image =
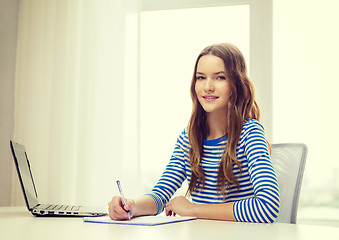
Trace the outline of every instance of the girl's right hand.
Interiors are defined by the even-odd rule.
[[[108,209],[108,213],[109,217],[113,220],[128,220],[128,212],[127,214],[128,210],[132,219],[133,216],[133,208],[135,207],[135,203],[134,201],[130,199],[126,199],[126,203],[127,204],[123,205],[122,198],[119,196],[114,196],[110,202],[108,204],[109,208]]]

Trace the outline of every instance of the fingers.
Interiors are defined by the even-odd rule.
[[[176,212],[173,211],[168,209],[168,208],[165,209],[166,213],[166,216],[176,216]]]
[[[166,211],[166,216],[176,216],[176,212],[173,210],[173,206],[171,201],[170,201],[166,204],[165,213]]]
[[[133,200],[127,200],[125,205],[124,207],[122,201],[121,197],[117,196],[116,196],[112,198],[112,199],[108,204],[108,214],[111,219],[116,220],[126,220],[128,219],[128,215],[127,211],[130,211],[134,206],[135,205]]]
[[[135,206],[135,202],[132,200],[128,199],[127,198],[126,203],[123,207],[126,211],[129,211],[130,210]]]
[[[166,204],[165,208],[166,216],[172,216],[173,215],[173,211],[172,200],[171,200]]]
[[[192,204],[183,196],[177,196],[170,200],[166,205],[166,215],[169,216],[176,216],[177,214],[181,216],[184,216],[188,214],[188,210],[190,209]]]
[[[176,216],[176,213],[170,210],[170,211],[167,212],[166,210],[166,216]]]
[[[173,214],[172,210],[169,210],[167,207],[166,210],[165,208],[166,216],[172,216]]]

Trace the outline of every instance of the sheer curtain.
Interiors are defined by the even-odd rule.
[[[48,0],[26,0],[20,2],[15,93],[15,121],[14,140],[25,145],[31,162],[33,175],[41,201],[95,205],[105,205],[113,194],[118,194],[115,182],[119,177],[128,196],[138,194],[139,165],[138,154],[138,109],[137,105],[138,93],[138,77],[139,0]],[[12,205],[22,204],[22,192],[16,180],[13,186]]]

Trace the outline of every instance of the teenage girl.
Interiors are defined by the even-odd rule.
[[[165,209],[166,215],[194,216],[198,218],[249,222],[274,222],[279,213],[280,201],[279,189],[276,174],[270,158],[269,146],[265,138],[263,126],[259,123],[260,111],[254,97],[254,90],[253,85],[248,76],[244,57],[237,47],[228,43],[209,46],[201,52],[196,61],[191,86],[191,93],[193,108],[188,126],[179,136],[172,156],[162,176],[151,192],[136,200],[127,199],[124,206],[121,197],[115,195],[109,204],[109,217],[115,220],[123,220],[128,218],[127,210],[131,217],[146,215],[155,215],[160,213]],[[176,190],[181,187],[182,182],[187,179],[188,185],[187,195],[191,197],[191,201],[182,195],[171,199]]]

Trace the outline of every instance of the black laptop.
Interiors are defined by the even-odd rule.
[[[77,216],[81,217],[90,216],[100,216],[108,214],[104,209],[101,209],[90,207],[69,205],[65,204],[41,204],[38,199],[37,191],[35,186],[27,153],[24,146],[10,140],[10,144],[15,164],[27,207],[32,214],[36,216]]]

